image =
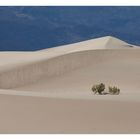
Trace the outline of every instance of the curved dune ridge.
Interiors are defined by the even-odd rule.
[[[0,111],[3,115],[2,116],[3,120],[0,120],[1,125],[0,128],[0,132],[5,133],[85,133],[139,133],[140,131],[140,108],[140,51],[139,47],[125,42],[110,36],[99,38],[67,45],[31,52],[0,52],[0,101]],[[121,94],[116,96],[107,95],[105,96],[93,95],[91,89],[92,85],[102,82],[108,86],[113,85],[118,86],[121,90]]]

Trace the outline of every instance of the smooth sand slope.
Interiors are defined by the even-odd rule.
[[[103,38],[94,39],[73,44],[32,52],[0,52],[0,111],[1,115],[0,124],[0,133],[140,133],[140,56],[140,51],[139,47],[127,43],[113,37],[108,36]],[[97,95],[93,95],[91,89],[92,85],[96,84],[102,82],[107,85],[117,85],[121,90],[121,94],[116,96],[114,95],[107,95],[103,96]]]

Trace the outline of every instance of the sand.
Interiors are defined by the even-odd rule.
[[[94,39],[72,44],[42,50],[27,52],[0,52],[0,111],[1,115],[0,124],[0,133],[140,133],[140,75],[140,49],[136,46],[125,42],[110,36]],[[121,89],[120,95],[108,95],[102,96],[93,94],[91,90],[92,85],[102,82],[106,84],[106,86],[115,85]]]

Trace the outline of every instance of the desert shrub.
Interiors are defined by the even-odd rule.
[[[108,88],[109,92],[109,94],[116,95],[118,95],[120,93],[120,89],[114,86],[112,87],[109,86]]]
[[[104,90],[105,90],[105,85],[102,83],[95,85],[92,87],[92,91],[96,94],[98,93],[98,94],[102,95]]]
[[[92,88],[92,90],[95,94],[104,95],[110,94],[111,95],[118,95],[120,93],[120,89],[115,86],[111,87],[110,85],[108,88],[108,92],[104,92],[105,90],[105,84],[101,83],[96,85],[95,84]]]

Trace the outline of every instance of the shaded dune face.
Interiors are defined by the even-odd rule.
[[[86,51],[86,52],[71,53],[71,54],[64,55],[49,59],[44,59],[36,62],[32,62],[22,65],[17,66],[14,68],[6,70],[0,74],[0,79],[1,79],[0,83],[0,87],[3,88],[12,88],[20,86],[29,84],[34,83],[41,79],[45,77],[47,81],[48,80],[56,76],[59,76],[70,71],[80,68],[83,66],[87,65],[88,61],[93,58],[92,57],[91,52]]]
[[[72,88],[74,88],[73,90],[81,91],[83,88],[83,91],[89,90],[92,84],[100,82],[104,82],[108,84],[114,84],[118,85],[125,90],[129,90],[129,85],[132,89],[140,87],[139,83],[140,75],[140,50],[134,49],[133,50],[127,49],[119,50],[121,49],[114,50],[111,49],[107,50],[94,50],[75,52],[64,55],[59,56],[52,58],[39,60],[35,62],[28,62],[27,64],[23,64],[17,65],[10,69],[5,70],[5,71],[0,73],[0,89],[16,89],[36,91],[54,91],[54,89],[60,91],[65,89],[72,91]],[[72,84],[75,83],[75,85]]]
[[[84,51],[82,52],[71,53],[69,54],[60,56],[49,59],[44,59],[36,62],[32,62],[22,65],[17,66],[14,68],[6,70],[5,71],[1,73],[0,78],[1,79],[0,84],[1,88],[13,88],[34,83],[41,79],[45,77],[47,81],[51,78],[54,78],[76,70],[89,65],[90,64],[95,62],[96,64],[96,61],[103,61],[103,58],[101,57],[96,59],[94,55],[96,55],[96,53],[91,51]]]

